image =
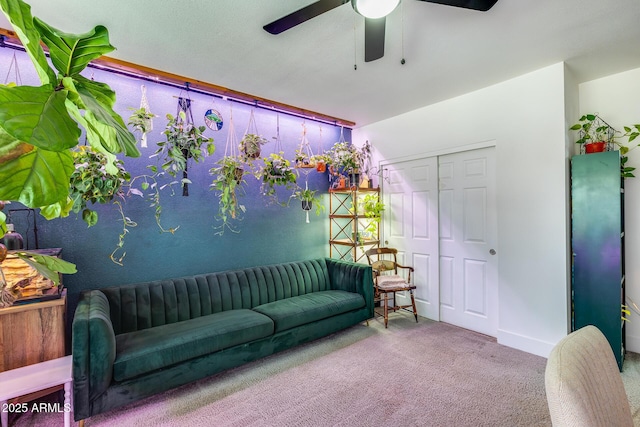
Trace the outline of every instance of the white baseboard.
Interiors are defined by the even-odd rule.
[[[627,327],[626,340],[626,351],[637,353],[640,353],[640,337],[633,335],[629,334],[628,329]]]
[[[540,356],[547,358],[555,345],[554,343],[546,342],[511,332],[499,329],[497,333],[497,342],[500,344]]]

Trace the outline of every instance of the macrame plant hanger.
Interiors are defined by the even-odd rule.
[[[237,158],[238,154],[237,153],[238,142],[234,124],[232,103],[230,103],[230,112],[228,129],[227,134],[227,138],[225,148],[224,157],[230,157]]]
[[[276,118],[276,131],[275,142],[274,151],[275,153],[280,155],[284,155],[284,151],[283,146],[280,135],[279,117],[279,113],[277,113]]]
[[[263,138],[259,136],[254,114],[255,108],[254,106],[251,110],[248,124],[240,144],[243,157],[250,165],[256,159],[260,157],[261,151],[261,145],[266,142]]]
[[[4,83],[6,86],[9,82],[9,77],[10,79],[12,68],[14,72],[14,83],[19,86],[22,85],[22,81],[15,52],[14,52],[11,60],[9,66],[5,79]]]
[[[313,153],[307,135],[306,123],[303,120],[302,127],[302,132],[300,144],[297,150],[296,155],[296,168],[301,168],[307,175],[310,168],[314,167],[313,163],[312,165]]]
[[[145,85],[141,85],[141,96],[140,109],[144,111],[148,118],[145,119],[143,125],[144,131],[141,136],[141,147],[146,149],[147,145],[147,134],[153,130],[153,120],[150,113],[151,113],[149,104],[146,93],[146,89]]]
[[[185,97],[179,96],[176,115],[176,124],[181,130],[188,129],[192,126],[194,122],[191,107],[191,100],[187,92]],[[188,170],[189,152],[187,148],[182,148],[182,153],[185,160],[185,164],[183,172],[183,179],[182,183],[183,193],[185,197],[189,195],[188,190]],[[187,89],[188,91],[188,84]]]
[[[331,187],[333,188],[334,183],[337,184],[341,177],[340,172],[337,165],[333,164],[329,166],[329,170],[328,179]],[[344,126],[340,126],[340,133],[339,140],[335,144],[342,144],[346,142],[344,135]],[[334,163],[336,162],[331,162]]]
[[[322,123],[319,126],[319,135],[318,150],[316,158],[316,162],[315,167],[316,167],[316,171],[322,173],[326,171],[326,160],[321,156],[324,156],[324,151],[322,135]]]
[[[296,167],[298,171],[302,170],[305,175],[305,191],[309,191],[308,182],[308,177],[309,173],[314,166],[311,161],[313,157],[313,153],[307,135],[306,123],[303,120],[302,127],[302,133],[300,145],[297,151],[297,156]],[[310,204],[308,204],[304,207],[306,218],[306,223],[310,223],[309,216]]]

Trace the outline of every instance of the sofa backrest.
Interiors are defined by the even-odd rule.
[[[303,294],[330,289],[329,276],[325,259],[316,259],[192,276],[173,279],[153,281],[100,289],[109,301],[111,319],[115,335],[190,319],[227,310],[244,308],[249,309],[259,305]]]

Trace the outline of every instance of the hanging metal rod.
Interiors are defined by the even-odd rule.
[[[131,77],[184,89],[185,87],[190,91],[207,95],[212,95],[220,98],[254,106],[260,108],[329,124],[351,128],[355,126],[355,122],[335,117],[256,96],[195,79],[178,75],[110,57],[103,56],[91,62],[89,66],[95,68]],[[24,50],[16,32],[9,30],[0,27],[0,36],[3,42],[0,47],[4,47]]]

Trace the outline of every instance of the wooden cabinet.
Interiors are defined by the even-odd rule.
[[[622,369],[625,347],[625,325],[621,318],[621,310],[625,300],[624,231],[624,181],[621,177],[621,165],[619,151],[573,156],[571,163],[572,239],[572,276],[573,330],[592,324],[599,328],[607,338],[613,349],[619,368]]]
[[[366,262],[364,251],[379,246],[379,224],[373,219],[367,217],[363,210],[363,203],[366,197],[374,197],[379,201],[380,193],[379,188],[352,188],[340,190],[329,190],[330,200],[329,216],[330,220],[330,257],[340,259],[357,262]]]
[[[66,289],[62,291],[61,298],[52,300],[21,305],[0,309],[0,372],[65,356]]]

